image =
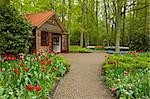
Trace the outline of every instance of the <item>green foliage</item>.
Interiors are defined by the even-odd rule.
[[[147,34],[141,33],[132,33],[130,36],[130,41],[128,45],[129,45],[131,50],[140,50],[149,51],[150,49],[150,40],[148,32]]]
[[[90,49],[86,48],[79,47],[81,46],[71,45],[73,46],[70,46],[69,50],[71,51],[69,52],[76,53],[90,53],[94,52]]]
[[[150,53],[146,53],[142,54],[135,55],[135,54],[118,55],[114,55],[108,56],[104,63],[104,69],[106,84],[110,89],[111,91],[112,89],[112,94],[116,95],[119,99],[135,99],[139,98],[143,99],[143,98],[147,99],[150,98],[150,77],[150,66],[149,59],[150,61],[149,54]]]
[[[83,3],[84,0],[33,0],[0,0],[0,2],[3,1],[5,5],[10,3],[11,4],[18,10],[23,14],[40,12],[50,10],[55,10],[63,23],[67,30],[70,35],[70,43],[73,45],[79,45],[80,41],[80,36],[82,29],[84,33],[84,43],[87,43],[87,45],[103,45],[103,41],[107,41],[107,45],[115,45],[116,35],[116,23],[117,19],[115,15],[116,15],[116,6],[118,2],[109,0],[92,0],[94,1],[89,0],[85,0],[86,2],[85,6],[83,9],[84,4]],[[125,16],[123,16],[123,10],[120,14],[121,16],[122,14],[122,18],[121,23],[123,24],[119,26],[119,29],[121,29],[121,38],[120,42],[122,46],[129,46],[130,41],[129,37],[130,38],[135,37],[136,40],[133,41],[139,41],[137,36],[136,38],[134,34],[135,33],[139,33],[144,35],[149,32],[149,7],[148,0],[122,0],[119,7],[123,7],[120,9],[126,10],[125,12]],[[86,14],[84,16],[84,26],[82,26],[82,22],[83,10],[84,9],[86,10]],[[140,48],[136,47],[133,48],[133,44],[130,44],[132,47],[132,49]],[[107,34],[106,24],[107,24],[108,32]],[[110,44],[108,44],[108,41],[110,41]],[[145,46],[146,50],[149,45],[148,45],[146,48]],[[105,23],[106,21],[107,18],[107,23]],[[105,8],[106,5],[106,10]],[[134,44],[135,45],[138,43]]]
[[[62,56],[58,55],[56,57],[60,62],[64,63],[64,64],[66,68],[66,72],[69,72],[70,68],[71,65],[69,64],[67,60],[64,60],[66,59]]]
[[[32,29],[33,29],[31,25],[31,24],[28,23],[26,19],[21,16],[17,10],[16,10],[11,6],[0,6],[0,33],[1,31],[0,36],[0,53],[5,52],[10,53],[14,53],[23,52],[25,47],[27,50],[31,44],[32,33]]]
[[[0,63],[0,97],[4,97],[3,99],[45,99],[48,97],[50,91],[52,91],[56,84],[56,80],[57,82],[68,70],[69,72],[68,67],[70,66],[62,57],[58,56],[56,56],[52,53],[40,52],[40,54],[36,55],[26,55],[24,60],[9,61],[2,63]],[[29,85],[34,87],[34,89],[32,90],[30,90],[26,87]],[[38,92],[36,86],[41,86],[41,88]]]
[[[67,29],[69,34],[70,34],[71,44],[74,45],[78,44],[79,46],[80,38],[80,34],[83,29],[84,31],[84,35],[90,38],[89,40],[85,39],[84,42],[88,42],[93,45],[98,45],[102,44],[106,36],[107,39],[105,32],[106,34],[104,23],[102,20],[96,20],[96,17],[100,17],[95,15],[95,11],[94,7],[95,5],[95,1],[93,1],[87,0],[87,13],[85,16],[85,27],[86,28],[82,29],[82,1],[75,1],[75,2],[72,0],[67,1],[65,0],[12,0],[12,5],[17,9],[23,14],[31,13],[35,13],[50,10],[55,10],[60,19],[62,19],[63,23]],[[101,23],[97,26],[95,25],[98,23]],[[96,30],[98,29],[99,31]],[[98,21],[100,22],[97,22]]]
[[[147,54],[143,55],[142,53],[141,55],[139,54],[138,56],[125,54],[126,55],[119,55],[121,56],[117,55],[114,55],[110,56],[105,60],[104,65],[104,69],[107,69],[105,70],[109,69],[118,68],[118,67],[120,68],[129,69],[129,70],[133,69],[133,70],[137,68],[138,70],[138,68],[142,69],[149,68],[150,70],[150,65],[149,61],[150,59]],[[114,62],[114,64],[109,64],[110,60],[112,62]]]

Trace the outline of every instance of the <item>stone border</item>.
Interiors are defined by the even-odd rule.
[[[50,91],[48,96],[47,99],[53,99],[59,87],[62,82],[62,81],[64,78],[69,72],[66,72],[65,74],[60,80],[56,81],[56,85],[55,86],[52,90],[53,91]]]

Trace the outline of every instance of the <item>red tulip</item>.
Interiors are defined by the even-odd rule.
[[[36,86],[36,91],[39,91],[43,88],[41,86]]]
[[[143,50],[138,50],[137,52],[141,53],[145,51]]]
[[[52,67],[52,70],[55,71],[57,70],[56,67]]]
[[[21,63],[18,65],[21,67],[23,67],[23,64]]]
[[[8,56],[8,60],[11,60],[11,58],[12,57]]]
[[[12,57],[12,60],[16,60],[16,57]]]
[[[115,94],[117,90],[115,87],[112,87],[111,92],[112,90],[112,94]]]
[[[15,68],[14,71],[14,73],[18,73],[18,68]]]
[[[42,59],[41,62],[44,62],[44,59]]]
[[[29,90],[34,90],[34,86],[28,85],[27,88]]]
[[[52,50],[48,51],[51,53],[54,53],[54,51]]]
[[[17,76],[20,76],[20,72],[16,73],[19,75]]]
[[[5,68],[2,68],[2,72],[5,72]]]
[[[50,59],[48,58],[50,57],[46,56],[46,60]]]
[[[113,64],[115,62],[109,61],[108,64]]]
[[[7,56],[6,59],[7,60],[9,60]]]
[[[10,60],[11,59],[7,56],[6,55],[6,60]]]
[[[39,63],[41,60],[41,58],[39,56],[38,59]]]
[[[48,64],[52,64],[50,63],[54,61],[50,60],[46,63]]]
[[[30,71],[29,70],[29,68],[25,68],[26,72]]]
[[[36,60],[32,59],[32,63],[33,62]]]
[[[37,50],[36,52],[36,48],[34,48],[33,52],[36,56]]]
[[[126,70],[124,73],[125,76],[128,76],[128,72]]]
[[[43,64],[41,65],[46,65],[46,62],[45,64],[44,59],[41,63]]]
[[[49,74],[53,73],[52,72],[52,70],[50,70]]]

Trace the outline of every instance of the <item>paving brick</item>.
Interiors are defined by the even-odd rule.
[[[106,89],[106,88],[102,79],[101,78],[101,70],[102,62],[104,61],[106,53],[87,53],[85,54],[61,54],[70,62],[71,66],[71,69],[69,73],[61,80],[60,84],[57,89],[54,95],[53,99],[113,99],[110,95]]]

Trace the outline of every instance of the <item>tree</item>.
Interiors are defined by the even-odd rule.
[[[121,21],[122,15],[121,17],[122,5],[122,1],[121,0],[117,0],[116,5],[116,11],[115,15],[116,25],[116,53],[119,53],[120,51],[119,46],[120,48],[120,41],[121,27]]]
[[[19,14],[17,10],[16,10],[11,6],[7,5],[9,6],[0,6],[0,40],[1,38],[0,43],[0,55],[2,52],[11,53],[17,54],[18,52],[22,52],[25,50],[23,49],[28,49],[31,44],[32,33],[32,29],[33,29],[31,24],[24,18]]]
[[[80,46],[83,47],[83,43],[84,39],[83,41],[84,37],[85,25],[85,12],[86,14],[85,9],[86,11],[86,7],[85,4],[86,6],[86,1],[84,0],[82,2],[82,27],[80,39]]]
[[[73,44],[77,44],[82,46],[93,45],[102,45],[104,40],[108,41],[107,45],[110,44],[110,46],[116,46],[116,50],[118,54],[119,52],[119,46],[130,46],[129,42],[131,41],[133,35],[131,34],[138,33],[148,34],[150,33],[149,24],[150,12],[149,7],[150,9],[150,4],[149,0],[11,0],[11,4],[23,14],[30,13],[40,12],[50,10],[54,10],[58,13],[57,14],[62,20],[70,35],[70,43]],[[0,0],[6,2],[5,4],[10,3],[5,0]]]

